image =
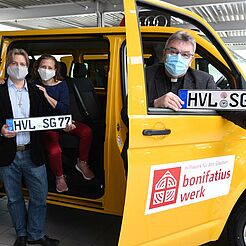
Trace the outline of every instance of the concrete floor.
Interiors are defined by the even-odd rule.
[[[117,246],[121,223],[121,217],[90,212],[50,205],[48,205],[47,214],[47,218],[45,230],[45,234],[60,240],[60,246]],[[0,199],[0,246],[12,246],[16,238],[15,232],[12,226],[12,222],[7,209],[7,199],[5,197]]]
[[[121,224],[121,217],[90,212],[74,209],[56,206],[52,205],[48,205],[47,212],[45,232],[49,236],[60,240],[60,246],[117,246]],[[7,209],[7,198],[0,198],[0,246],[12,246],[16,238],[15,232],[12,226],[12,222]],[[228,246],[227,241],[223,238],[222,240],[205,244],[202,246]]]

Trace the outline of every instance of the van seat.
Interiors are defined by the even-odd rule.
[[[60,67],[60,73],[64,80],[65,79],[66,81],[67,77],[67,67],[65,63],[60,61],[59,63],[58,61],[58,63]]]
[[[74,78],[71,78],[67,81],[73,85],[76,97],[84,114],[87,119],[87,123],[91,125],[101,119],[101,113],[99,105],[97,96],[95,92],[93,84],[89,78],[87,78],[87,70],[85,65],[80,63],[75,63],[73,72]]]
[[[93,138],[91,147],[89,163],[95,166],[94,170],[97,176],[103,179],[104,175],[103,167],[104,149],[105,127],[105,115],[101,112],[103,112],[99,106],[97,95],[94,89],[93,85],[91,81],[87,76],[87,70],[85,65],[80,63],[76,63],[73,72],[74,78],[68,78],[67,82],[69,89],[72,93],[74,97],[73,98],[76,103],[79,112],[82,118],[80,121],[90,126],[93,132]]]
[[[76,78],[86,78],[88,74],[87,73],[87,69],[85,65],[86,64],[78,63],[74,63],[73,73],[73,77]]]
[[[29,59],[29,62],[28,73],[26,77],[26,80],[29,81],[32,79],[32,75],[34,67],[35,60],[33,59]]]
[[[73,120],[83,122],[84,120],[81,113],[79,109],[75,98],[74,93],[73,85],[70,82],[69,84],[69,79],[67,76],[67,68],[65,63],[63,62],[59,62],[60,68],[60,73],[62,77],[63,77],[67,84],[69,92],[70,106],[70,110],[72,117]],[[66,149],[73,148],[78,149],[79,143],[79,137],[71,135],[71,134],[65,132],[61,132],[63,133],[60,136],[60,144],[62,148],[68,148]]]

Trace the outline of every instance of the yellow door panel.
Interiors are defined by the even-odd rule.
[[[176,17],[180,14],[179,18],[183,16],[187,22],[187,15],[193,20],[197,19],[204,28],[204,33],[209,34],[215,46],[210,50],[206,49],[207,53],[215,51],[221,53],[221,57],[217,56],[218,62],[224,66],[224,70],[230,69],[236,73],[228,72],[233,84],[241,82],[232,76],[236,74],[241,75],[223,42],[206,22],[192,13],[161,1],[140,0],[141,8],[137,9],[135,4],[130,1],[124,1],[126,30],[127,63],[128,97],[129,136],[127,187],[125,204],[119,245],[158,245],[162,246],[179,245],[196,246],[218,238],[237,200],[243,192],[246,186],[245,176],[246,172],[246,161],[244,154],[246,147],[245,139],[246,135],[245,130],[226,120],[214,112],[190,111],[175,113],[170,110],[148,108],[146,100],[147,96],[144,73],[142,40],[140,36],[144,34],[145,28],[141,28],[142,34],[140,30],[138,16],[143,8],[150,10],[153,4],[158,14],[162,14],[162,8],[168,17],[169,12]],[[200,37],[196,40],[202,48],[205,43]],[[163,29],[163,33],[169,31]]]

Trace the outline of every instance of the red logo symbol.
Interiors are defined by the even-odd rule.
[[[159,170],[155,170],[154,173],[153,180],[153,184],[151,193],[151,197],[149,209],[157,208],[160,207],[175,203],[177,198],[179,184],[181,167],[175,167],[177,168],[172,168]]]
[[[224,99],[228,96],[226,92],[222,92],[220,95],[220,97]]]

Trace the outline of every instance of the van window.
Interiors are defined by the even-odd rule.
[[[226,89],[230,88],[230,85],[227,79],[226,78],[216,67],[209,63],[210,62],[201,58],[196,58],[195,61],[196,66],[194,67],[198,70],[200,70],[208,73],[213,76],[214,80],[219,88],[222,89]]]
[[[145,32],[141,32],[143,54],[149,54],[148,58],[143,57],[145,68],[158,63],[163,63],[163,51],[166,42],[171,34],[179,30],[183,30],[187,29],[188,31],[193,30],[192,35],[196,39],[197,45],[194,60],[191,65],[193,69],[204,71],[213,76],[214,80],[219,88],[224,89],[235,88],[235,78],[223,59],[220,53],[213,44],[209,41],[209,38],[191,23],[186,22],[180,19],[176,16],[168,15],[149,9],[143,11],[143,8],[139,8],[139,16],[141,25],[146,26],[155,26],[158,24],[160,26],[160,32],[151,36]],[[148,111],[150,115],[152,111],[155,113],[160,112],[160,114],[172,114],[177,113],[167,109],[152,108],[151,105],[148,105]],[[207,111],[193,110],[192,114],[196,113],[206,115]],[[189,111],[181,111],[177,114],[185,114]],[[146,82],[146,95],[148,96],[147,80]],[[175,29],[177,28],[183,28],[181,29]]]
[[[217,84],[221,89],[225,89],[230,87],[229,81],[225,78],[229,75],[225,75],[228,73],[228,69],[221,63],[215,59],[215,57],[211,58],[211,54],[204,48],[198,45],[196,52],[197,52],[195,56],[194,68],[198,70],[204,71],[208,73],[213,76],[215,81]],[[158,40],[153,37],[153,40],[150,40],[150,38],[146,39],[143,36],[143,47],[144,53],[148,53],[151,54],[148,59],[144,58],[145,66],[146,67],[147,67],[160,62],[163,62],[162,55],[163,49],[164,49],[167,38],[165,35],[163,38],[159,38],[159,40]]]
[[[92,54],[94,55],[86,54],[81,54],[81,59],[86,67],[87,71],[86,78],[90,78],[90,79],[93,83],[94,86],[98,88],[102,88],[106,89],[107,87],[108,67],[109,67],[108,54],[96,54],[98,55]],[[70,71],[70,75],[73,79],[74,76],[73,74],[74,64],[74,60],[71,65]]]
[[[86,66],[88,71],[88,75],[92,81],[95,87],[104,88],[108,87],[107,86],[107,80],[109,63],[108,60],[108,54],[94,54],[96,55],[83,54],[82,58],[83,62]]]

